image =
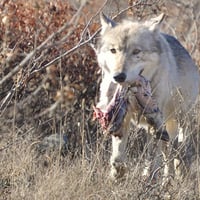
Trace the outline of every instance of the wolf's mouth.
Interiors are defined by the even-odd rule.
[[[126,93],[127,93],[127,89],[120,85],[118,85],[115,92],[113,97],[109,103],[106,107],[104,111],[100,108],[96,107],[93,107],[94,111],[93,119],[98,119],[98,120],[104,131],[108,132],[109,133],[117,132],[121,126],[122,123],[127,111],[127,107],[128,101]]]

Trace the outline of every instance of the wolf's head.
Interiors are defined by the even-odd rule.
[[[100,66],[105,74],[109,74],[113,81],[120,83],[127,82],[131,82],[143,71],[151,71],[151,69],[158,65],[159,61],[159,56],[161,52],[161,45],[159,41],[160,34],[159,31],[159,26],[163,18],[163,14],[157,17],[143,23],[135,22],[127,20],[122,22],[118,24],[113,21],[103,14],[100,15],[101,23],[102,27],[101,32],[101,38],[97,50],[97,58]]]

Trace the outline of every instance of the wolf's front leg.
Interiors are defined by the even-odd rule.
[[[125,152],[128,136],[128,135],[126,132],[124,135],[120,136],[116,136],[112,135],[112,153],[110,161],[111,166],[111,170],[110,174],[112,179],[115,179],[120,178],[124,175],[126,171],[126,167],[125,163],[126,157]]]
[[[143,170],[142,175],[145,179],[146,180],[151,181],[156,180],[157,176],[157,171],[159,167],[159,163],[160,151],[160,140],[159,140],[154,137],[149,133],[147,135],[147,142],[146,151],[147,149],[145,160],[145,166]]]

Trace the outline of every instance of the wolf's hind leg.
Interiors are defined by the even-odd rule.
[[[170,142],[168,142],[162,141],[162,150],[164,165],[163,172],[163,176],[162,185],[166,185],[166,184],[170,183],[174,176],[174,165],[172,155],[172,146]]]
[[[174,150],[176,154],[174,157],[174,163],[175,177],[178,179],[182,179],[186,174],[189,168],[189,167],[191,160],[191,154],[189,157],[188,152],[189,146],[191,145],[189,137],[187,139],[184,132],[185,129],[185,132],[188,131],[186,127],[179,127],[179,132],[178,137],[176,143],[175,147],[174,145]]]

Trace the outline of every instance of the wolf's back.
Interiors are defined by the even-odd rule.
[[[165,38],[169,45],[176,63],[177,70],[176,70],[178,75],[177,77],[179,81],[179,85],[176,86],[181,90],[184,97],[184,99],[190,106],[191,102],[194,102],[197,97],[199,93],[200,82],[199,75],[199,71],[193,60],[188,52],[181,44],[176,38],[170,35],[162,33],[162,36]]]
[[[194,66],[196,69],[196,67],[189,53],[188,52],[181,44],[176,38],[170,35],[162,33],[162,34],[168,43],[173,53],[174,58],[175,58],[178,69],[179,67],[181,68],[185,62],[188,63],[189,61],[190,65],[185,66],[190,68]]]

